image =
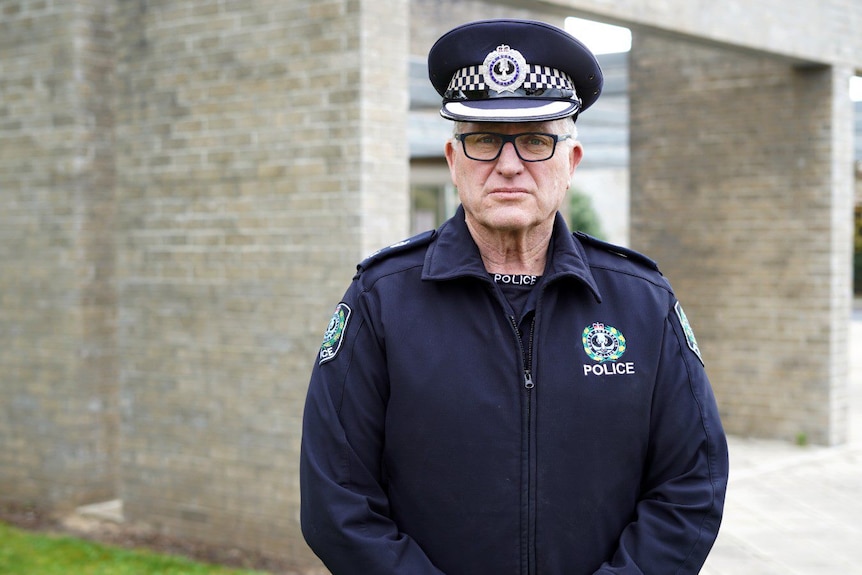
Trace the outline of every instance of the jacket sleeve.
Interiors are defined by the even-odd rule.
[[[300,467],[301,509],[301,527],[307,543],[334,575],[440,574],[416,542],[401,531],[391,517],[382,468],[383,433],[388,395],[388,379],[382,342],[375,333],[355,282],[337,308],[312,374],[304,411]]]
[[[728,458],[726,440],[713,394],[702,363],[696,341],[677,301],[673,303],[665,322],[663,344],[653,398],[648,457],[644,470],[642,491],[633,521],[622,532],[616,552],[596,573],[605,575],[654,573],[695,574],[699,572],[717,536],[722,515],[728,476]]]

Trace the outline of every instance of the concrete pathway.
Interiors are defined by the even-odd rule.
[[[851,326],[850,442],[835,448],[815,447],[800,447],[782,442],[729,438],[731,473],[724,518],[718,539],[701,573],[705,575],[862,575],[862,310],[856,309]]]

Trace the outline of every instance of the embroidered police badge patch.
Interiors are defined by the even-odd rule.
[[[345,303],[342,302],[337,305],[332,317],[327,327],[319,353],[319,363],[320,365],[335,358],[342,344],[346,329],[351,313],[351,308]]]
[[[582,342],[585,351],[590,358],[597,362],[615,361],[622,357],[626,350],[626,339],[622,333],[617,329],[611,326],[607,326],[602,323],[597,322],[585,328],[582,334]]]
[[[676,301],[674,308],[684,333],[688,347],[694,352],[702,364],[704,364],[704,362],[692,328],[686,315],[679,301]]]

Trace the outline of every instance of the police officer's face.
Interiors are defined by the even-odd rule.
[[[543,224],[552,224],[556,212],[561,206],[575,169],[584,153],[579,143],[573,146],[571,139],[558,142],[553,156],[546,161],[526,162],[519,157],[512,143],[506,143],[495,161],[477,161],[467,157],[460,142],[451,140],[446,145],[445,153],[453,182],[457,188],[469,222],[481,226],[488,231],[506,233],[522,233]],[[559,120],[539,123],[464,123],[458,132],[492,132],[506,134],[529,132],[569,134],[571,122]]]

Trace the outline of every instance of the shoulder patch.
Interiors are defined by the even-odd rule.
[[[655,261],[637,251],[607,242],[598,239],[582,232],[576,231],[573,235],[582,242],[622,258],[629,259],[647,267],[650,269],[660,273],[659,267]]]
[[[351,308],[346,303],[342,302],[337,305],[328,325],[319,351],[319,364],[321,365],[335,358],[341,347],[345,334],[346,328],[352,312]]]
[[[703,365],[704,361],[692,328],[686,315],[679,301],[677,301],[674,307],[677,317],[679,320],[684,333],[688,346],[695,354]]]
[[[405,252],[414,248],[429,244],[436,235],[436,230],[430,230],[376,251],[364,259],[357,267],[357,276],[378,262],[399,253]]]

